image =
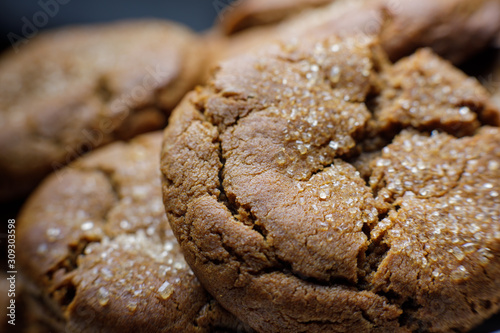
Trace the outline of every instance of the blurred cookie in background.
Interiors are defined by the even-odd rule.
[[[379,36],[383,47],[393,61],[411,53],[419,47],[432,47],[435,52],[456,64],[460,63],[493,42],[500,29],[500,0],[481,0],[477,1],[461,0],[452,0],[442,1],[426,0],[417,2],[409,0],[394,1],[390,0],[351,0],[323,1],[324,5],[319,8],[307,10],[275,24],[258,26],[254,20],[255,26],[227,37],[220,35],[235,32],[227,27],[252,26],[244,22],[246,16],[239,14],[249,7],[253,9],[251,17],[257,17],[259,13],[265,16],[271,5],[257,7],[262,1],[249,0],[236,2],[227,9],[227,15],[221,15],[220,27],[209,34],[209,39],[216,44],[214,48],[213,63],[253,50],[262,48],[264,44],[280,39],[299,39],[312,36],[325,37],[333,34],[346,35],[357,33]],[[303,0],[300,4],[310,4],[311,2]],[[238,17],[240,22],[234,22]]]
[[[47,32],[3,54],[0,58],[0,159],[0,201],[18,198],[28,194],[44,176],[68,163],[84,153],[97,147],[119,139],[127,139],[141,133],[161,128],[166,124],[169,112],[190,88],[197,83],[203,62],[198,38],[188,29],[177,24],[158,20],[137,20],[89,26],[69,27]]]
[[[275,0],[271,1],[267,0],[240,0],[229,4],[219,15],[218,27],[225,35],[231,35],[240,31],[256,26],[276,23],[295,15],[308,8],[319,7],[335,0]]]
[[[140,136],[128,143],[118,142],[94,151],[48,177],[27,201],[18,220],[18,242],[26,245],[18,253],[19,264],[26,282],[26,293],[30,306],[30,311],[37,319],[57,332],[211,332],[217,329],[231,331],[246,332],[245,327],[234,317],[220,307],[202,287],[186,263],[166,218],[161,195],[161,179],[159,169],[159,156],[162,134],[157,132]]]

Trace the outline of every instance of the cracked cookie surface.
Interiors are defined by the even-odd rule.
[[[177,103],[197,82],[202,59],[197,53],[197,37],[187,29],[176,24],[162,21],[144,20],[89,26],[71,27],[42,34],[24,44],[16,45],[19,49],[4,53],[0,60],[0,172],[0,200],[19,198],[29,193],[45,175],[65,165],[86,152],[113,141],[132,138],[138,134],[164,127],[169,112]]]
[[[465,331],[497,311],[500,297],[500,229],[499,224],[500,192],[500,112],[490,103],[486,89],[426,49],[391,65],[376,41],[360,36],[340,39],[334,37],[320,42],[309,41],[275,46],[260,54],[242,56],[222,63],[208,84],[187,95],[173,113],[165,134],[161,162],[164,201],[169,221],[189,264],[206,289],[227,309],[259,332],[312,332]]]
[[[62,332],[209,332],[220,329],[245,331],[245,327],[216,303],[204,290],[187,265],[166,219],[161,198],[159,159],[161,132],[140,136],[129,143],[115,143],[90,154],[49,177],[31,197],[18,218],[18,239],[24,245],[18,256],[28,291],[27,295],[39,320]]]

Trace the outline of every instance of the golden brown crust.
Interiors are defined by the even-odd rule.
[[[46,174],[59,168],[87,151],[115,140],[130,138],[140,133],[162,128],[165,124],[169,112],[183,96],[197,82],[202,63],[196,37],[187,29],[172,23],[146,20],[92,26],[67,28],[43,34],[21,46],[17,53],[13,50],[3,55],[0,61],[0,151],[0,170],[1,176],[0,201],[27,194]]]
[[[29,297],[41,321],[45,322],[59,332],[207,332],[215,328],[238,329],[242,325],[218,305],[203,289],[185,262],[166,219],[161,198],[158,158],[161,142],[161,132],[138,137],[129,143],[116,143],[87,155],[47,178],[31,197],[23,209],[18,220],[18,241],[25,246],[18,252],[22,272],[29,282]]]
[[[500,29],[500,0],[481,0],[477,1],[457,0],[436,1],[432,0],[419,1],[405,0],[400,1],[384,0],[336,0],[330,4],[314,10],[307,11],[275,25],[258,27],[246,30],[227,39],[222,38],[221,44],[214,56],[214,63],[253,50],[261,49],[264,44],[278,40],[308,37],[313,35],[326,37],[335,34],[342,35],[356,33],[372,35],[380,35],[382,46],[393,61],[411,53],[419,47],[430,47],[440,55],[457,64],[492,42]]]
[[[375,41],[359,36],[341,40],[335,37],[316,43],[312,41],[276,46],[262,54],[241,56],[222,63],[208,85],[188,94],[175,111],[165,132],[161,163],[165,207],[170,223],[188,262],[204,286],[224,306],[255,329],[262,332],[312,332],[465,331],[499,310],[500,298],[500,232],[497,213],[500,208],[500,129],[484,125],[500,125],[499,111],[490,105],[485,88],[425,49],[391,66]],[[353,165],[360,153],[372,163],[361,175]],[[378,151],[366,142],[378,138],[386,147]],[[447,85],[460,94],[441,91]],[[403,99],[418,109],[406,108]],[[442,260],[433,260],[433,255],[442,256]]]

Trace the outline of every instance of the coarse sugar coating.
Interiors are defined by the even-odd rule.
[[[500,182],[500,112],[492,105],[484,88],[426,49],[391,65],[376,41],[360,36],[277,45],[259,54],[250,54],[222,62],[207,85],[187,95],[173,113],[165,134],[161,161],[164,201],[168,218],[188,262],[203,285],[221,304],[244,322],[261,332],[420,332],[466,331],[500,309],[500,274]]]
[[[197,83],[203,59],[197,51],[200,47],[199,40],[190,30],[174,23],[158,20],[139,20],[84,26],[68,27],[44,33],[19,45],[0,56],[0,163],[0,202],[25,196],[49,173],[60,168],[88,151],[113,141],[131,138],[141,133],[164,128],[169,113],[183,96],[188,91]]]
[[[381,95],[376,98],[375,118],[378,125],[383,127],[379,130],[387,131],[392,134],[391,128],[398,130],[409,126],[421,130],[431,130],[436,127],[459,136],[474,133],[482,122],[489,124],[500,124],[500,118],[497,109],[485,102],[489,97],[487,91],[477,83],[475,78],[467,77],[464,73],[454,70],[452,65],[439,59],[428,49],[423,49],[396,64],[383,75],[387,85]]]
[[[215,329],[221,329],[245,331],[245,327],[231,315],[220,307],[204,290],[187,265],[166,219],[161,198],[160,177],[158,169],[161,133],[154,133],[138,137],[129,143],[120,142],[95,151],[49,177],[35,192],[24,207],[18,220],[18,241],[24,245],[18,252],[20,269],[26,282],[26,295],[30,303],[30,311],[42,322],[59,332],[210,332]]]

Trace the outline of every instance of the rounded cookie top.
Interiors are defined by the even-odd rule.
[[[159,154],[161,143],[161,132],[141,136],[128,143],[116,143],[91,153],[48,177],[30,198],[23,208],[18,221],[18,241],[24,246],[18,252],[19,264],[30,288],[27,296],[33,298],[36,310],[45,321],[61,332],[206,332],[216,328],[237,329],[239,324],[237,320],[222,309],[204,290],[185,262],[165,216],[161,196],[159,166]]]
[[[227,6],[221,10],[219,17],[219,25],[225,34],[230,35],[240,31],[251,27],[279,22],[308,8],[313,8],[327,4],[334,0],[276,0],[272,1],[260,0],[240,0]]]
[[[332,38],[319,42],[307,41],[277,46],[261,54],[242,56],[222,63],[207,86],[188,94],[173,113],[165,134],[161,163],[164,200],[168,218],[191,267],[204,286],[225,307],[255,329],[262,332],[415,331],[464,331],[498,310],[500,294],[500,228],[498,212],[500,208],[500,130],[496,126],[500,125],[500,112],[490,105],[487,92],[475,79],[469,78],[428,50],[423,50],[391,66],[375,41],[360,37]]]
[[[198,52],[198,39],[188,29],[169,22],[144,20],[97,25],[65,28],[42,34],[36,38],[28,40],[3,55],[0,59],[0,166],[1,175],[0,200],[27,194],[46,174],[59,168],[85,152],[114,140],[130,138],[140,133],[161,128],[166,124],[167,114],[197,81],[202,62]]]
[[[277,40],[315,36],[347,35],[355,33],[371,35],[379,35],[382,46],[392,60],[396,60],[415,51],[418,47],[430,47],[440,55],[458,64],[491,43],[500,30],[500,3],[496,0],[481,0],[472,2],[468,0],[451,0],[443,1],[425,0],[416,2],[411,0],[336,0],[317,9],[310,9],[277,24],[259,26],[245,30],[226,39],[222,38],[221,45],[214,50],[215,63],[249,51],[262,49],[263,45]],[[266,13],[267,6],[254,4],[261,2],[249,0],[228,7],[227,15],[222,16],[222,21],[231,26],[233,21],[248,7],[255,7],[255,12],[250,18]],[[275,7],[284,6],[280,0]],[[299,1],[301,3],[310,3],[310,1]],[[240,24],[246,23],[242,17]]]

